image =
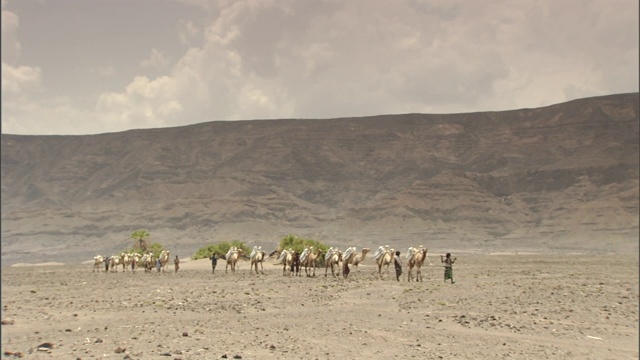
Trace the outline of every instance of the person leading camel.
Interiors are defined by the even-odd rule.
[[[212,274],[213,274],[217,265],[217,256],[214,252],[210,258],[212,267]]]
[[[177,255],[176,256],[174,262],[175,270],[176,274],[179,269],[179,265],[180,261]]]
[[[443,257],[441,254],[441,262],[445,263],[444,268],[444,278],[445,284],[448,279],[451,281],[451,284],[454,284],[453,277],[453,273],[452,266],[454,262],[455,262],[457,258],[455,258],[451,259],[451,255],[452,254],[448,253]]]
[[[297,251],[294,251],[293,254],[293,260],[291,264],[291,274],[293,274],[297,276],[300,276],[300,257]]]
[[[397,281],[399,281],[400,277],[402,274],[402,268],[400,256],[400,251],[396,251],[394,259],[394,264],[396,275]]]

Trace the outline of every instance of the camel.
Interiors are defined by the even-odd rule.
[[[352,262],[357,272],[358,270],[358,265],[362,262],[363,262],[366,256],[366,254],[371,250],[368,248],[363,248],[360,254],[355,254],[357,255],[353,258],[353,262]]]
[[[155,263],[152,251],[148,253],[143,255],[139,262],[141,262],[144,269],[145,273],[150,272],[151,272]]]
[[[345,279],[348,277],[350,271],[349,264],[353,263],[355,256],[357,255],[355,247],[350,247],[345,250],[343,257],[342,274]]]
[[[130,253],[131,261],[131,268],[132,272],[135,272],[136,267],[137,267],[141,257],[141,255],[137,253],[132,253],[131,255]]]
[[[120,256],[114,255],[110,257],[110,259],[109,268],[111,272],[118,272],[117,267],[121,262],[122,258],[121,260]]]
[[[95,272],[97,268],[99,270],[100,267],[105,260],[104,256],[98,255],[94,257],[94,264],[93,271],[91,272]]]
[[[394,249],[390,249],[388,244],[384,246],[380,246],[374,255],[374,259],[378,267],[378,274],[382,279],[382,267],[385,266],[386,268],[386,274],[389,275],[389,266],[393,261],[394,253]]]
[[[360,253],[357,253],[355,247],[349,247],[345,252],[343,256],[343,275],[346,279],[350,271],[349,264],[353,264],[357,270],[358,265],[366,256],[370,249],[368,248],[363,248]]]
[[[255,273],[258,274],[258,264],[260,265],[261,273],[262,274],[264,274],[263,265],[263,261],[266,254],[265,252],[261,250],[261,246],[254,246],[253,250],[250,255],[251,266],[250,267],[250,274],[251,274],[255,266]]]
[[[421,245],[419,248],[410,247],[407,253],[407,257],[408,261],[407,263],[408,267],[408,283],[413,279],[412,272],[413,267],[416,267],[416,274],[415,281],[422,281],[421,268],[424,262],[427,257],[427,251],[429,250]]]
[[[238,249],[237,247],[231,247],[225,256],[226,261],[225,272],[226,273],[227,273],[228,267],[231,266],[231,269],[232,273],[235,273],[236,267],[236,265],[240,256],[242,252],[242,249]]]
[[[165,267],[169,261],[170,255],[170,251],[168,250],[163,250],[160,254],[158,258],[160,262],[160,268],[162,272],[165,272]]]
[[[305,269],[305,273],[307,277],[315,277],[316,261],[323,253],[321,249],[316,249],[314,253],[313,246],[309,248],[305,248],[303,252],[300,257],[300,263]],[[313,272],[314,273],[310,274],[309,266],[313,268]]]
[[[120,257],[122,261],[121,262],[123,268],[123,272],[126,272],[128,267],[130,266],[131,260],[130,254],[126,253],[121,253]]]
[[[291,268],[294,259],[293,258],[293,251],[292,249],[286,250],[286,249],[281,251],[279,257],[278,255],[277,261],[275,265],[283,264],[283,276],[286,275],[287,268]],[[291,272],[288,274],[291,275]]]
[[[334,277],[336,276],[335,272],[334,267],[340,268],[340,262],[342,259],[342,252],[337,248],[330,247],[325,256],[325,277],[327,276],[328,268],[331,267],[332,272],[332,276]]]

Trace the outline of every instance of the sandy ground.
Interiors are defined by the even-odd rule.
[[[454,268],[455,284],[444,283],[439,260],[430,255],[433,266],[423,267],[424,283],[406,282],[406,272],[399,283],[387,276],[380,280],[371,257],[347,279],[324,277],[324,269],[319,269],[315,278],[282,276],[281,267],[266,263],[264,275],[249,274],[249,264],[243,261],[235,274],[225,274],[224,261],[220,261],[214,275],[207,260],[184,261],[179,272],[154,273],[92,272],[92,264],[2,267],[2,351],[5,358],[70,359],[112,358],[117,359],[267,359],[496,359],[637,359],[639,334],[638,256],[554,255],[459,255]]]

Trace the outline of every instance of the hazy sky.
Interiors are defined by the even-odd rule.
[[[579,98],[639,91],[639,0],[289,0],[172,0],[2,0],[2,132],[14,134],[88,134],[191,124],[215,120],[239,120],[285,118],[311,119],[406,113],[453,113],[540,107]]]

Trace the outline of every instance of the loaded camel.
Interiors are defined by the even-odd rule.
[[[321,249],[316,249],[314,253],[314,247],[309,247],[304,250],[300,257],[300,262],[301,266],[304,266],[306,277],[315,277],[316,261],[323,253]],[[309,267],[313,267],[313,274],[310,273]]]
[[[94,265],[92,273],[96,271],[96,269],[100,270],[100,267],[105,260],[104,256],[98,255],[94,257]]]
[[[263,265],[263,261],[266,254],[263,250],[262,252],[261,246],[254,246],[254,247],[250,255],[251,266],[250,267],[250,274],[251,274],[255,266],[255,273],[258,274],[258,264],[260,265],[260,269],[262,274],[264,274]]]
[[[382,267],[385,266],[386,268],[386,274],[389,275],[389,266],[393,261],[394,253],[394,249],[390,249],[388,244],[384,246],[380,246],[374,255],[374,259],[378,267],[378,274],[382,279]]]
[[[158,259],[160,262],[160,267],[159,271],[165,272],[165,268],[167,264],[169,261],[170,255],[170,251],[168,250],[163,250],[158,257]]]
[[[237,263],[240,256],[243,250],[236,247],[231,247],[225,256],[226,261],[225,272],[226,273],[227,273],[228,267],[231,266],[231,269],[232,273],[235,273]]]
[[[408,272],[408,283],[413,279],[412,273],[412,269],[416,266],[416,274],[415,281],[422,281],[421,268],[424,262],[427,257],[427,251],[429,250],[421,245],[419,248],[415,248],[411,247],[408,250],[406,258],[407,258]]]
[[[109,268],[111,272],[118,272],[117,268],[120,264],[122,259],[121,258],[120,256],[114,255],[109,258]]]
[[[132,253],[131,256],[131,268],[132,272],[135,272],[136,267],[137,267],[141,257],[141,255],[137,253]]]
[[[357,255],[355,247],[350,247],[345,250],[345,251],[343,255],[342,264],[343,262],[342,269],[342,274],[345,279],[348,277],[350,271],[349,264],[353,263],[355,256]]]
[[[359,263],[365,258],[367,253],[369,252],[369,248],[363,248],[360,253],[357,253],[355,247],[349,247],[345,252],[343,256],[343,267],[342,265],[343,273],[343,278],[347,278],[350,271],[349,264],[353,264],[357,268]]]
[[[330,247],[325,256],[325,277],[327,276],[328,268],[331,267],[332,272],[332,276],[334,277],[336,276],[334,268],[340,269],[340,262],[342,259],[342,252],[337,248]]]
[[[362,262],[363,262],[366,256],[366,254],[371,250],[368,248],[363,248],[361,251],[361,253],[356,254],[354,258],[353,259],[352,263],[357,271],[358,271],[358,265]]]
[[[152,251],[148,253],[143,255],[140,261],[144,269],[144,273],[151,272],[155,263]]]
[[[131,263],[131,255],[123,252],[120,256],[121,260],[121,263],[123,268],[123,272],[126,272]]]
[[[292,249],[286,250],[288,249],[283,249],[280,253],[277,259],[277,262],[273,264],[276,265],[282,264],[283,266],[283,276],[285,276],[287,271],[287,269],[292,267],[294,258],[293,257],[294,253]],[[291,275],[291,272],[288,274]]]

